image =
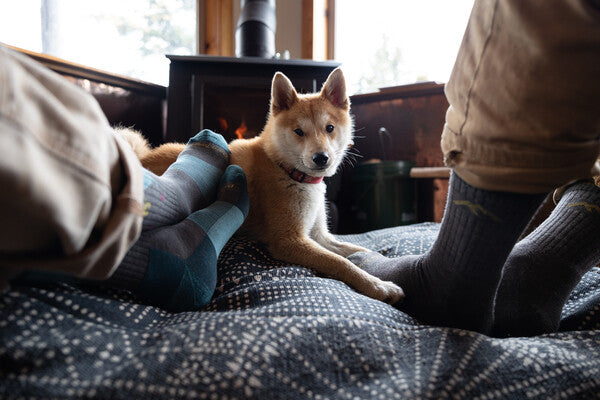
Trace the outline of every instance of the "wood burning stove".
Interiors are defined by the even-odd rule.
[[[305,60],[287,60],[252,57],[222,57],[201,55],[193,56],[179,56],[169,55],[170,63],[170,77],[168,95],[167,127],[165,141],[173,141],[186,142],[189,138],[202,129],[210,129],[223,135],[228,142],[238,137],[252,137],[261,132],[264,126],[269,107],[271,80],[276,71],[280,71],[288,76],[299,93],[319,91],[328,76],[340,64],[332,61],[320,62]]]

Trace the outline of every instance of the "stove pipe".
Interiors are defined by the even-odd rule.
[[[276,9],[275,8],[275,0],[241,0],[241,10],[236,29],[235,36],[235,52],[237,57],[257,57],[272,58],[275,54]]]

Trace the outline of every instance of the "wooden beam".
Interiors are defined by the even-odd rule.
[[[326,30],[325,34],[326,46],[326,58],[330,60],[335,59],[335,4],[336,0],[326,0],[326,12],[325,16],[326,20],[325,25]]]
[[[222,39],[221,56],[234,56],[234,33],[235,25],[233,19],[233,0],[221,0],[221,10],[222,24],[221,29],[222,35]]]
[[[205,44],[205,0],[196,0],[196,43],[195,54],[204,54]]]
[[[314,55],[313,51],[314,29],[314,0],[302,0],[302,51],[301,58],[306,59],[313,59]]]
[[[335,0],[302,0],[302,58],[321,61],[334,58],[334,42],[335,20]]]
[[[5,46],[26,55],[50,69],[64,76],[69,76],[74,78],[96,82],[115,87],[119,87],[133,92],[146,94],[154,96],[161,96],[166,98],[167,90],[165,86],[160,85],[143,81],[123,75],[113,73],[76,63],[65,60],[61,58],[16,47],[9,45]]]
[[[413,167],[410,171],[410,178],[436,178],[447,179],[450,177],[451,169],[447,167]]]
[[[205,28],[204,53],[208,55],[227,56],[234,56],[234,39],[233,34],[234,30],[233,21],[233,0],[205,0],[204,14]]]

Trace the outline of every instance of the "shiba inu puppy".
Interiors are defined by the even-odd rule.
[[[253,138],[233,140],[229,145],[231,152],[231,163],[241,166],[247,175],[250,209],[248,217],[239,231],[266,244],[273,257],[286,262],[303,265],[321,273],[347,283],[357,291],[373,298],[393,304],[405,296],[402,289],[391,282],[383,281],[365,272],[345,258],[349,255],[366,249],[352,244],[339,241],[328,231],[327,222],[324,178],[334,175],[344,158],[348,149],[353,143],[353,122],[349,111],[350,103],[346,93],[345,80],[341,69],[336,69],[329,76],[320,93],[299,95],[287,77],[281,73],[276,73],[272,82],[270,111],[267,122],[261,134]],[[162,174],[184,148],[183,144],[169,143],[151,150],[143,137],[134,135],[127,138],[144,166],[155,173]]]

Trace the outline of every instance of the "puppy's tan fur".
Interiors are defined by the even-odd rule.
[[[265,243],[273,256],[286,262],[308,266],[319,272],[347,283],[361,293],[382,301],[394,303],[403,297],[403,291],[393,283],[383,281],[365,272],[346,259],[351,253],[367,250],[355,245],[339,241],[329,232],[327,227],[324,183],[301,183],[291,179],[281,165],[289,169],[294,168],[313,177],[323,177],[333,175],[341,163],[352,140],[353,123],[349,111],[349,100],[346,94],[345,81],[341,70],[336,69],[329,77],[320,93],[298,95],[288,78],[279,72],[274,76],[272,84],[270,113],[262,134],[251,139],[239,139],[230,143],[231,163],[241,166],[247,175],[250,209],[248,217],[240,231]],[[175,161],[185,144],[169,143],[152,150],[147,145],[139,147],[139,138],[126,138],[134,148],[144,167],[160,175]],[[312,158],[317,153],[325,153],[330,157],[326,165],[318,165]]]

